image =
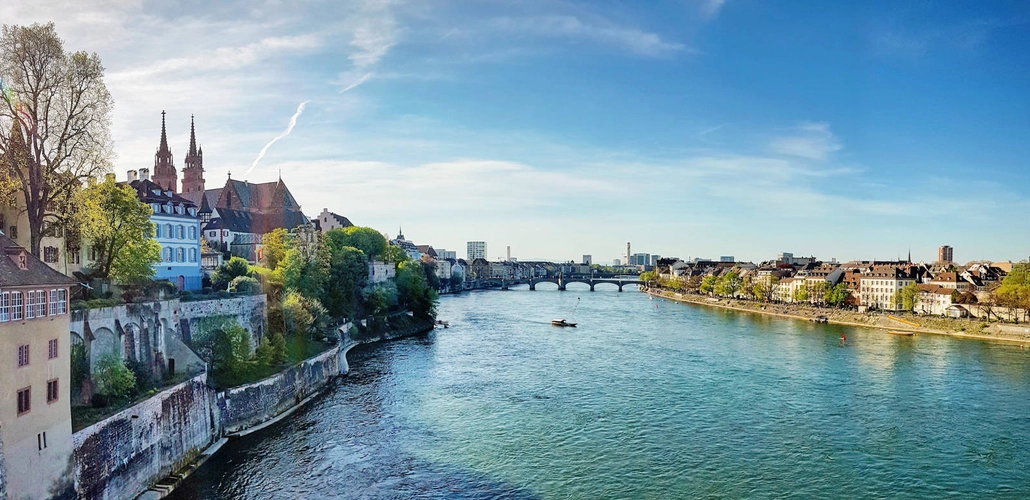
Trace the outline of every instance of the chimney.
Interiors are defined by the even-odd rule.
[[[509,261],[511,261],[511,247],[509,246],[507,246],[506,256],[506,260]]]
[[[144,180],[145,181],[150,180],[150,169],[148,168],[142,168],[138,170],[140,180]]]
[[[137,170],[128,170],[127,173],[127,180],[128,182],[132,182],[138,180]]]

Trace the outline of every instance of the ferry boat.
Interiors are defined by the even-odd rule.
[[[576,323],[570,323],[568,322],[564,319],[554,319],[550,321],[553,326],[568,327],[576,327]]]

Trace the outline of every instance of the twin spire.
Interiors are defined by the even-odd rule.
[[[168,145],[166,121],[166,112],[162,110],[162,122],[160,144],[155,159],[153,181],[165,189],[177,192],[178,176],[173,161],[173,157]],[[194,115],[191,115],[190,140],[189,149],[185,159],[183,171],[183,193],[201,192],[204,190],[203,167],[203,155],[202,148],[198,147],[196,139]]]

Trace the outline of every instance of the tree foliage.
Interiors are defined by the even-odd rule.
[[[30,251],[39,257],[45,220],[66,225],[75,191],[85,182],[109,170],[112,152],[109,128],[113,100],[104,83],[104,68],[98,55],[66,51],[53,23],[26,26],[4,25],[0,38],[0,158],[6,159],[0,167],[0,186],[8,189],[7,195],[23,199],[29,225]]]
[[[328,241],[330,246],[339,248],[342,247],[351,247],[359,249],[365,254],[368,259],[375,259],[382,256],[388,245],[386,238],[380,233],[374,229],[368,227],[350,226],[345,228],[331,229],[325,233],[325,237]]]
[[[701,280],[699,287],[699,291],[703,294],[710,294],[714,292],[717,279],[714,275],[705,275]]]
[[[79,209],[75,215],[83,238],[91,242],[96,258],[90,271],[95,276],[125,283],[138,283],[152,277],[154,273],[153,265],[160,262],[160,245],[153,239],[154,227],[150,220],[152,209],[139,200],[134,190],[129,186],[117,184],[111,175],[102,182],[91,181],[88,187],[80,192],[76,199]]]
[[[921,293],[918,287],[915,283],[910,283],[899,290],[895,295],[895,302],[898,307],[905,311],[913,311],[917,304]]]
[[[247,260],[237,256],[233,256],[230,260],[225,262],[211,274],[211,281],[213,288],[221,290],[226,290],[235,278],[243,276],[249,276],[251,273],[251,268]]]
[[[850,292],[846,283],[842,282],[827,289],[824,295],[824,301],[829,305],[833,307],[841,307],[846,304],[850,296]]]
[[[94,378],[96,382],[96,391],[112,398],[121,398],[129,395],[130,391],[135,387],[136,381],[134,374],[126,365],[122,358],[114,354],[109,354],[102,357],[97,361],[96,372]]]

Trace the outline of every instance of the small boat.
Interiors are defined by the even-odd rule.
[[[888,330],[887,333],[892,335],[905,336],[913,336],[915,332],[898,331],[894,331]]]
[[[817,323],[828,323],[828,318],[822,314],[811,319],[810,321]]]
[[[570,323],[568,322],[564,319],[554,319],[550,321],[553,326],[568,327],[576,327],[576,323]]]

